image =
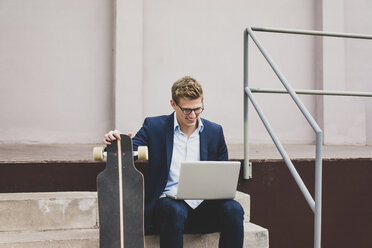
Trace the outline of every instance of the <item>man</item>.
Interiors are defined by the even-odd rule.
[[[243,247],[243,220],[244,212],[240,204],[234,200],[207,200],[203,201],[191,200],[182,201],[169,198],[165,194],[174,195],[177,191],[180,163],[184,161],[193,161],[206,160],[215,161],[228,159],[228,155],[222,128],[220,125],[198,117],[204,111],[203,100],[203,91],[201,86],[194,78],[187,76],[175,82],[172,87],[172,97],[170,103],[174,111],[171,115],[146,118],[142,127],[133,139],[134,150],[139,146],[148,146],[149,154],[149,166],[145,184],[145,228],[147,234],[155,232],[160,234],[160,247],[165,248],[177,248],[183,246],[183,233],[200,233],[221,232],[219,247]],[[104,138],[104,142],[109,145],[113,141],[120,138],[120,132],[111,130]]]

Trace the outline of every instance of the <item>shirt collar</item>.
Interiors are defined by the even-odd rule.
[[[201,118],[198,117],[198,127],[197,129],[200,134],[203,131],[204,127],[204,125],[201,119]],[[174,131],[179,130],[180,130],[179,124],[176,116],[176,112],[174,112]]]

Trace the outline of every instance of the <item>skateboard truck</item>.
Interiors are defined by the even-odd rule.
[[[93,159],[96,161],[106,161],[107,159],[107,153],[104,149],[106,148],[102,147],[94,147],[93,150]],[[148,150],[147,146],[139,146],[138,149],[138,151],[133,151],[133,156],[138,156],[138,160],[148,160]]]

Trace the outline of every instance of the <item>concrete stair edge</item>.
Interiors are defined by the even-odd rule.
[[[71,229],[94,228],[98,226],[98,205],[96,192],[49,192],[45,193],[0,193],[0,232],[23,231],[40,231],[64,229]],[[242,204],[245,211],[244,221],[250,221],[250,195],[237,191],[235,199]]]
[[[4,193],[0,194],[0,232],[23,231],[40,231],[60,229],[72,229],[93,228],[97,227],[98,219],[97,192],[49,192],[47,193]]]
[[[47,192],[45,193],[16,193],[0,194],[0,248],[27,248],[36,247],[40,248],[53,247],[68,248],[72,247],[87,248],[99,247],[99,238],[97,192]],[[268,248],[268,230],[259,226],[249,222],[250,216],[250,195],[237,191],[235,199],[240,202],[245,211],[245,228],[244,247],[253,248]],[[210,234],[187,234],[184,236],[185,248],[197,248],[218,247],[219,232]],[[159,247],[159,236],[146,236],[146,243],[148,248],[154,248]],[[20,227],[25,223],[25,226]]]
[[[65,248],[69,247],[90,248],[99,248],[99,228],[93,229],[58,230],[46,231],[20,232],[0,232],[0,248],[25,248],[36,247],[40,248],[55,247]],[[244,245],[245,248],[268,248],[268,230],[259,226],[249,222],[245,222],[244,225],[245,230]],[[184,234],[184,248],[203,248],[218,247],[219,233],[213,233],[209,234]],[[159,248],[159,235],[150,235],[145,237],[146,248]]]
[[[99,229],[98,228],[94,229],[86,229],[64,230],[41,231],[23,232],[0,232],[0,248],[48,248],[52,247],[57,248],[99,248]]]
[[[49,241],[54,240],[52,241],[75,240],[83,240],[94,239],[98,240],[99,236],[99,229],[97,228],[91,229],[80,229],[58,230],[38,231],[4,232],[0,232],[0,245],[4,243],[23,243],[32,242]]]
[[[244,222],[244,248],[269,248],[269,237],[268,230],[262,227],[257,225],[250,222]],[[219,237],[219,233],[212,233],[208,234],[184,234],[184,248],[211,248],[218,247]],[[159,248],[160,246],[159,244],[160,240],[158,235],[150,235],[146,237],[146,248]]]

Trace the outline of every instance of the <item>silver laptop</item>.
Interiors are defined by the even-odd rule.
[[[205,200],[210,199],[233,199],[235,196],[237,187],[240,168],[240,162],[236,161],[194,161],[192,162],[182,162],[181,167],[177,193],[175,196],[171,195],[167,195],[167,197],[184,200],[191,199],[201,199]]]

